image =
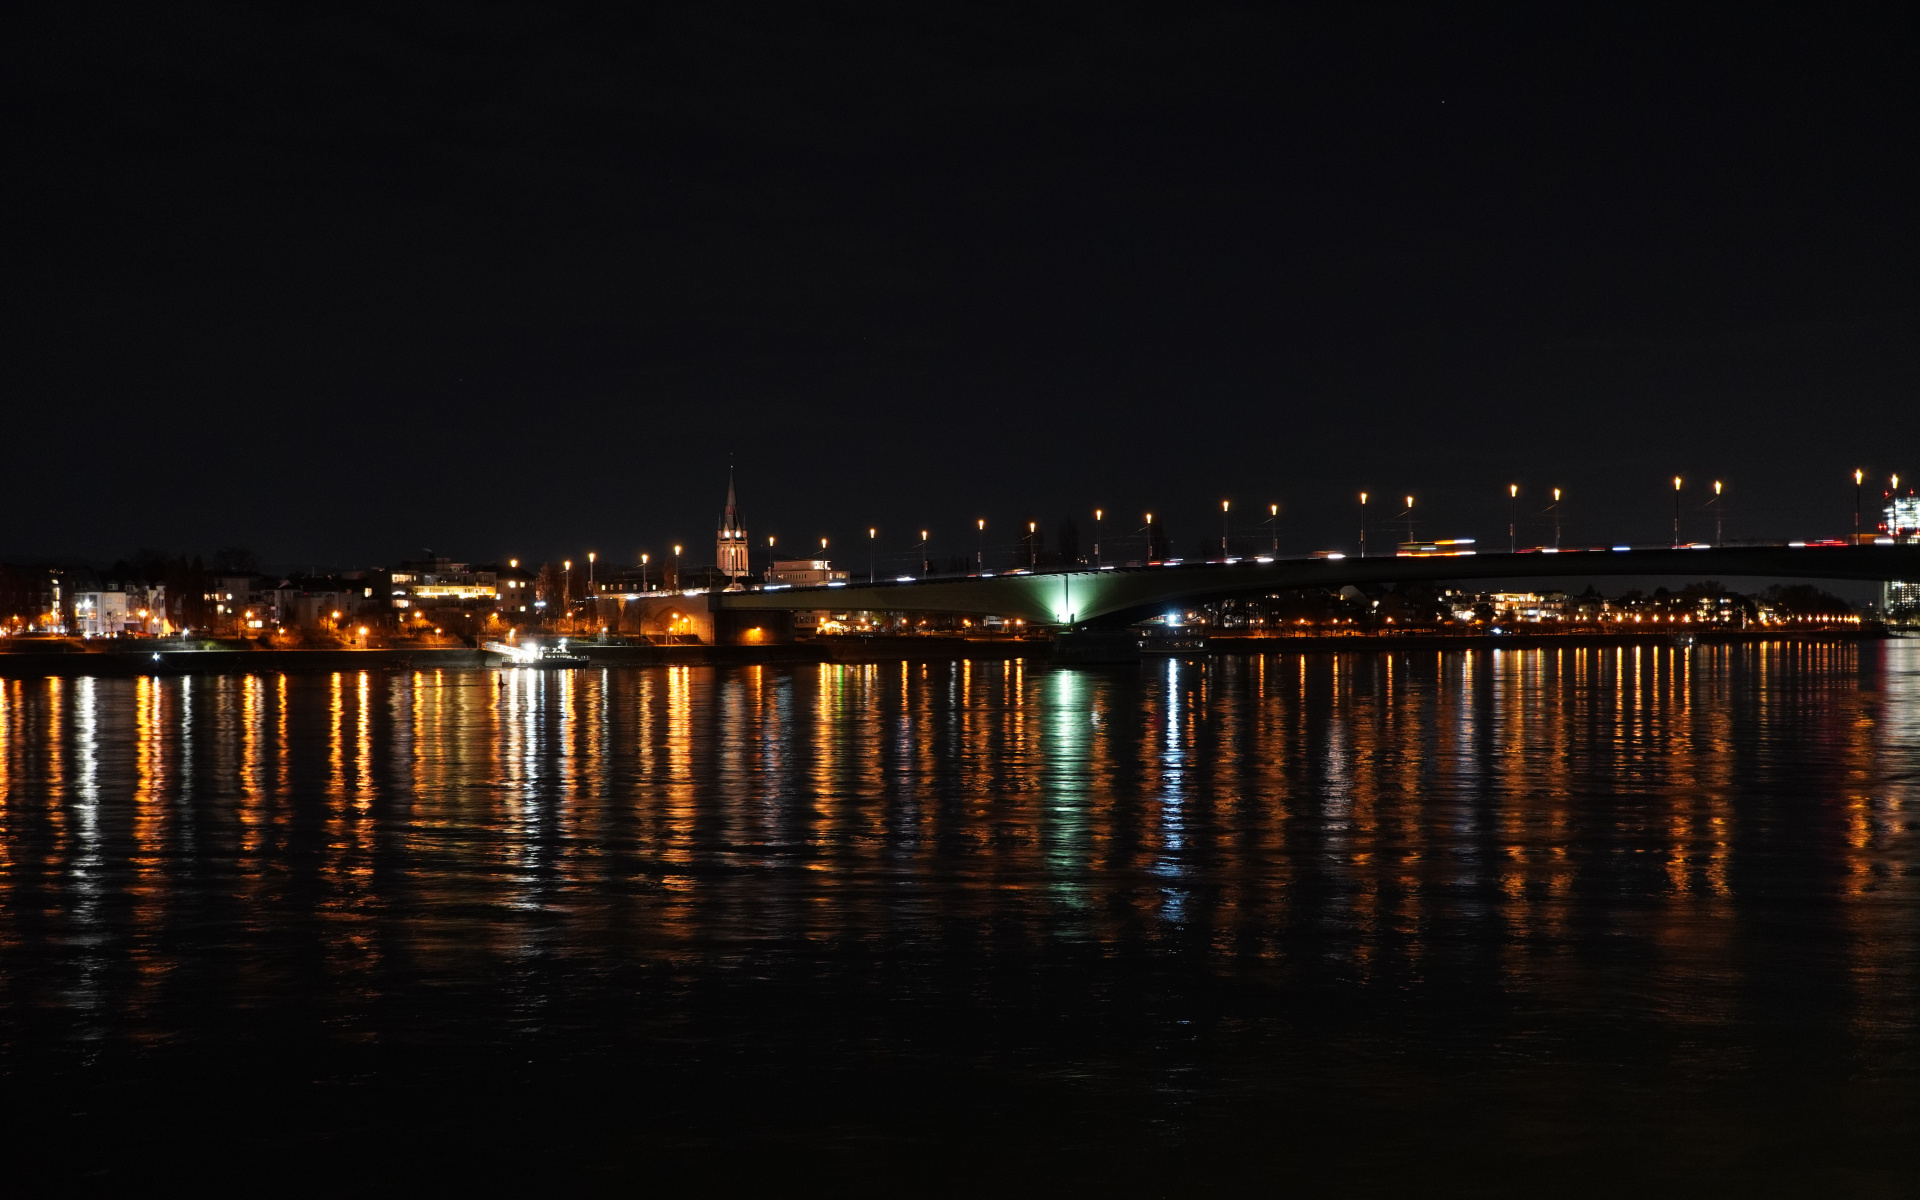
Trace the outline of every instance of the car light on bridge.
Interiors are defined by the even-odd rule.
[[[1632,547],[1625,545],[1617,545],[1610,548],[1616,552],[1624,552],[1629,551]]]

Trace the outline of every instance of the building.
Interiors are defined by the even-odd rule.
[[[773,563],[767,577],[767,585],[795,587],[820,586],[847,582],[849,572],[831,569],[830,561],[825,559],[808,559],[804,560],[780,560]]]
[[[403,621],[422,612],[430,618],[449,612],[472,614],[494,612],[500,605],[500,573],[490,565],[475,566],[440,557],[422,562],[402,562],[391,574],[391,604]],[[520,600],[520,591],[531,592],[531,580],[517,577],[525,574],[516,570],[514,579],[515,604],[532,604],[531,600]]]
[[[716,544],[716,561],[718,572],[729,580],[728,590],[736,590],[745,586],[742,582],[750,573],[747,533],[740,519],[733,476],[730,470],[726,505],[720,521]]]
[[[1901,542],[1920,540],[1920,498],[1911,486],[1905,496],[1890,493],[1883,514],[1883,533]],[[1883,585],[1881,612],[1901,623],[1920,621],[1920,581],[1890,581]]]
[[[76,591],[73,596],[74,616],[73,631],[84,637],[100,637],[117,636],[125,631],[128,614],[125,593],[115,589],[99,589]]]
[[[203,596],[214,630],[241,633],[264,628],[268,622],[274,581],[263,576],[249,573],[211,576]]]
[[[168,618],[166,589],[164,584],[123,583],[111,581],[75,590],[72,597],[73,611],[72,631],[86,637],[114,637],[126,635],[160,635],[171,632],[173,627]]]
[[[308,630],[328,630],[341,628],[373,607],[384,607],[384,596],[377,599],[373,582],[333,576],[293,576],[279,582],[273,590],[270,606],[270,622],[281,627]],[[264,613],[256,613],[246,618],[249,629],[261,629],[268,623]]]
[[[57,567],[25,567],[0,564],[0,621],[7,632],[65,633],[71,628],[72,590],[62,569]]]

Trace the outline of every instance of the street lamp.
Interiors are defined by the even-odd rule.
[[[677,544],[672,547],[674,556],[673,568],[673,587],[678,588],[681,581],[680,574],[682,546]]]
[[[1861,488],[1864,474],[1862,470],[1857,469],[1854,473],[1856,488],[1856,502],[1854,516],[1854,539],[1857,544],[1859,539],[1861,520]]]
[[[1716,530],[1715,541],[1716,548],[1721,546],[1723,541],[1723,523],[1721,501],[1723,482],[1715,480],[1713,485],[1714,491],[1715,526]]]
[[[643,592],[650,591],[650,586],[648,582],[647,567],[649,562],[649,555],[643,552],[640,556],[640,563],[643,573],[642,588]]]
[[[983,573],[984,537],[985,519],[977,519],[976,575]]]
[[[1100,538],[1103,513],[1102,509],[1096,508],[1094,512],[1095,528],[1093,547],[1094,565],[1098,570],[1101,565]]]
[[[1675,498],[1672,544],[1676,546],[1680,544],[1681,501],[1680,496],[1683,479],[1677,475],[1673,479]]]
[[[771,583],[774,570],[774,550],[776,538],[770,534],[767,540],[768,556],[767,581]]]
[[[597,557],[597,553],[590,551],[588,556],[589,568],[589,585],[588,592],[590,596],[594,588],[594,567]]]
[[[1413,516],[1414,498],[1410,494],[1406,498],[1406,510],[1404,514],[1407,518],[1407,540],[1410,544],[1414,539],[1414,527]]]
[[[927,548],[929,544],[929,531],[921,530],[922,541],[919,548],[922,561],[921,575],[924,580],[930,572],[930,563]]]
[[[870,562],[869,581],[871,585],[875,580],[875,551],[874,547],[877,536],[877,528],[871,526],[869,530],[870,546]]]
[[[1153,514],[1149,511],[1145,516],[1145,525],[1143,531],[1146,536],[1146,549],[1145,560],[1149,562],[1153,561],[1153,533],[1152,529],[1153,519]]]
[[[1510,553],[1517,553],[1517,484],[1509,484],[1510,502]]]
[[[1270,505],[1270,518],[1269,522],[1271,535],[1271,553],[1277,558],[1277,525],[1279,506],[1277,503]]]
[[[1029,521],[1029,530],[1030,569],[1037,569],[1037,522]]]
[[[1560,547],[1561,531],[1561,516],[1559,512],[1559,505],[1563,489],[1555,488],[1553,492],[1554,503],[1551,507],[1554,515],[1554,546],[1556,550]]]
[[[1360,556],[1363,560],[1367,555],[1366,538],[1366,506],[1369,494],[1363,491],[1359,493],[1360,513],[1361,520],[1360,529]]]
[[[1230,501],[1223,499],[1221,507],[1223,516],[1223,529],[1222,546],[1223,558],[1231,557],[1229,540],[1230,534],[1229,517]]]

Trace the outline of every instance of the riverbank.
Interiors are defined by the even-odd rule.
[[[0,678],[256,673],[313,673],[487,668],[506,665],[498,653],[462,647],[282,649],[211,644],[184,648],[179,643],[138,641],[102,643],[50,641],[11,645],[0,651]],[[656,645],[574,642],[568,648],[600,667],[777,665],[911,661],[1052,660],[1055,646],[1047,639],[968,639],[941,637],[854,637],[760,646]],[[1211,636],[1204,647],[1182,648],[1180,655],[1606,648],[1617,647],[1674,647],[1674,633],[1413,634],[1310,636]],[[1791,631],[1704,631],[1690,635],[1695,645],[1774,643],[1836,643],[1879,640],[1888,636],[1880,629]]]

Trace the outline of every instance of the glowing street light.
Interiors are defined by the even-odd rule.
[[[1279,509],[1279,505],[1275,503],[1270,505],[1270,518],[1269,522],[1271,535],[1271,553],[1277,557],[1277,525]]]
[[[1723,541],[1723,523],[1721,501],[1723,486],[1722,481],[1715,480],[1713,484],[1714,489],[1715,533],[1715,547],[1721,546]]]
[[[1029,530],[1030,569],[1037,569],[1037,522],[1029,521]]]
[[[977,520],[976,574],[983,573],[984,537],[985,520],[982,518]]]
[[[1368,492],[1361,491],[1359,497],[1361,522],[1360,527],[1360,549],[1359,556],[1363,559],[1367,556],[1366,537],[1366,506],[1368,499]]]
[[[1557,550],[1560,546],[1560,538],[1561,518],[1559,510],[1559,505],[1562,494],[1562,489],[1556,488],[1552,491],[1554,503],[1551,507],[1554,515],[1554,546]]]
[[[1153,562],[1153,534],[1152,530],[1153,514],[1148,511],[1145,515],[1145,525],[1142,531],[1146,536],[1146,548],[1145,561]]]
[[[1229,517],[1230,501],[1223,499],[1221,503],[1221,509],[1223,517],[1223,527],[1222,547],[1223,557],[1230,557],[1229,532]]]
[[[1680,497],[1683,480],[1677,474],[1673,479],[1675,495],[1672,544],[1676,546],[1680,545],[1680,524],[1681,520]]]
[[[1413,533],[1414,529],[1413,517],[1414,497],[1409,494],[1406,498],[1406,509],[1404,514],[1407,518],[1407,541],[1411,543],[1414,539]]]
[[[869,580],[870,584],[875,581],[875,542],[877,538],[877,527],[870,527],[869,531],[870,547],[869,557],[870,561]]]
[[[1101,554],[1100,547],[1101,525],[1103,518],[1103,511],[1097,507],[1094,511],[1095,529],[1093,547],[1094,565],[1098,570],[1101,565]]]
[[[927,549],[930,539],[928,530],[921,530],[920,554],[922,562],[921,574],[923,579],[928,575],[930,568],[930,563]]]
[[[1518,484],[1509,484],[1510,502],[1510,553],[1517,553],[1517,500]]]
[[[647,567],[650,556],[644,552],[640,554],[640,565],[642,566],[643,578],[643,591],[651,591],[650,587],[647,581]]]
[[[1856,487],[1856,502],[1854,516],[1854,527],[1855,543],[1859,540],[1861,521],[1861,488],[1864,474],[1862,470],[1856,469],[1854,476]]]

